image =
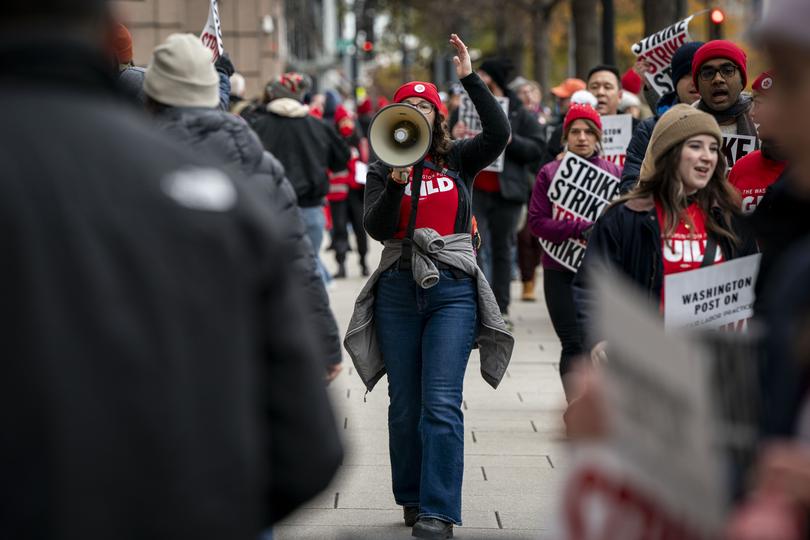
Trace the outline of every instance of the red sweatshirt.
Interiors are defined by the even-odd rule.
[[[762,153],[760,149],[745,156],[736,162],[729,175],[728,181],[740,192],[742,199],[742,211],[746,214],[752,213],[764,195],[768,186],[775,182],[785,169],[786,162],[768,159]]]

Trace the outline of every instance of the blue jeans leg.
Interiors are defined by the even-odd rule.
[[[305,223],[307,236],[308,236],[313,247],[315,256],[321,276],[325,283],[329,283],[332,279],[322,262],[320,258],[320,251],[322,244],[326,222],[322,207],[318,206],[314,207],[301,207],[300,210]]]
[[[420,497],[420,515],[437,518],[461,525],[461,496],[464,460],[464,430],[462,406],[463,381],[477,326],[477,293],[473,279],[468,277],[456,278],[448,272],[442,272],[440,283],[435,287],[426,291],[427,301],[427,318],[422,334],[422,416],[421,420],[422,450],[422,474]]]
[[[375,305],[376,332],[388,376],[388,390],[390,401],[388,412],[389,450],[392,472],[392,485],[396,503],[405,506],[417,506],[419,502],[422,459],[422,446],[419,430],[421,411],[421,344],[422,316],[417,305],[417,287],[409,272],[390,270],[383,273],[377,285]]]

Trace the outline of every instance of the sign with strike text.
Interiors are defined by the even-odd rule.
[[[754,288],[762,255],[757,254],[694,270],[665,276],[664,294],[665,325],[667,329],[690,328],[744,330],[747,322],[752,316],[755,297]]]
[[[601,116],[601,120],[603,128],[603,138],[602,143],[604,158],[614,163],[619,167],[623,169],[628,146],[631,140],[633,127],[632,122],[632,116],[628,114],[623,114],[619,115],[609,115]]]
[[[573,153],[566,153],[549,187],[548,196],[552,204],[554,220],[574,219],[595,222],[610,202],[618,193],[620,179]],[[578,239],[570,239],[557,244],[540,238],[542,247],[550,257],[566,268],[574,272],[578,270],[585,252],[586,243]]]
[[[463,122],[466,126],[466,133],[465,138],[473,138],[484,130],[481,122],[480,117],[470,97],[466,94],[462,94],[459,109],[459,116],[458,121]],[[502,173],[504,168],[505,151],[494,162],[483,170],[487,171]],[[508,119],[509,114],[509,97],[495,97]]]
[[[726,477],[722,456],[717,447],[717,430],[712,399],[709,354],[696,340],[667,335],[652,309],[646,309],[645,300],[622,278],[607,269],[596,282],[599,336],[607,341],[608,361],[597,370],[606,435],[598,441],[576,448],[562,497],[561,532],[554,537],[572,540],[641,540],[670,538],[684,540],[706,540],[717,538],[727,512]]]
[[[648,61],[651,70],[644,74],[650,86],[661,96],[674,91],[675,85],[672,80],[671,71],[671,59],[678,48],[685,43],[691,41],[689,34],[689,24],[693,17],[693,15],[643,39],[630,48],[637,59]]]
[[[217,0],[210,0],[210,5],[208,19],[200,37],[203,44],[212,51],[214,62],[224,53],[221,25],[221,22],[219,14]]]
[[[723,134],[723,140],[722,151],[726,159],[729,171],[735,165],[738,160],[754,151],[759,149],[760,143],[756,136],[735,135]]]

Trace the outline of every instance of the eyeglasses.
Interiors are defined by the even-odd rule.
[[[408,104],[414,107],[424,114],[427,115],[433,112],[433,106],[429,103],[423,101],[417,104],[409,103]]]
[[[705,66],[700,69],[699,75],[702,81],[709,81],[713,80],[718,72],[720,73],[723,78],[727,80],[731,78],[736,74],[738,70],[736,66],[732,64],[725,64],[717,68],[710,66]]]

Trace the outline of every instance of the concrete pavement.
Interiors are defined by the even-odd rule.
[[[478,353],[474,350],[465,376],[465,469],[463,491],[463,527],[456,527],[455,536],[462,539],[552,539],[551,528],[559,497],[558,488],[563,479],[566,453],[562,440],[561,415],[565,401],[558,373],[559,344],[548,317],[540,285],[535,303],[514,302],[510,310],[515,326],[516,348],[507,374],[497,391],[487,385],[480,375]],[[410,538],[410,530],[402,523],[402,511],[393,500],[388,452],[387,419],[387,385],[385,379],[364,399],[365,389],[344,351],[345,369],[330,389],[347,452],[347,460],[332,485],[275,529],[276,540],[389,539]],[[338,282],[330,296],[342,333],[346,329],[355,300],[366,279],[359,276],[357,261],[352,252],[348,262],[349,278]],[[375,266],[381,249],[374,242],[368,261]],[[324,253],[322,257],[327,267],[334,269],[334,254]],[[519,298],[519,283],[513,283],[513,298]]]

